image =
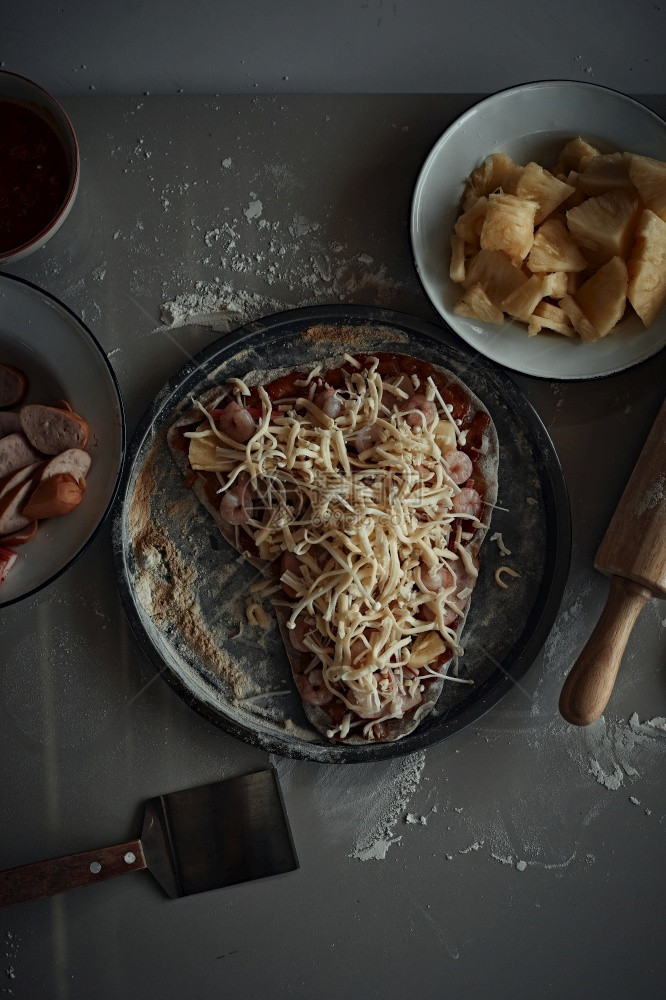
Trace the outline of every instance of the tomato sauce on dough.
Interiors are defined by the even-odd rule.
[[[67,195],[70,172],[66,152],[57,134],[44,118],[26,106],[12,101],[0,99],[0,254],[20,247],[38,236],[56,216]]]

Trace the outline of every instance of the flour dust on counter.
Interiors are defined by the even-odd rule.
[[[4,948],[4,954],[5,962],[4,973],[8,984],[3,988],[2,992],[8,995],[13,995],[14,991],[13,987],[18,976],[17,959],[21,938],[11,930],[7,930],[2,934],[1,943]]]
[[[312,766],[271,754],[271,763],[276,767],[287,803],[297,784],[314,776],[310,790],[314,811],[321,824],[323,835],[331,846],[341,846],[348,858],[360,861],[384,860],[392,846],[400,843],[408,828],[416,823],[423,825],[410,811],[410,804],[417,792],[425,766],[425,752],[420,751],[389,762],[339,766],[333,764],[317,765],[314,771]]]
[[[154,310],[162,322],[148,333],[194,325],[222,333],[253,319],[290,308],[330,302],[390,306],[406,312],[423,312],[424,303],[419,281],[395,242],[380,260],[375,246],[387,244],[382,233],[339,226],[333,203],[312,208],[312,195],[292,164],[278,159],[261,162],[246,176],[239,173],[240,157],[210,141],[203,163],[199,155],[188,157],[174,138],[167,142],[148,125],[148,104],[141,101],[123,117],[137,128],[133,140],[121,144],[108,134],[111,178],[92,178],[98,184],[120,184],[127,223],[114,218],[106,227],[84,195],[87,229],[113,244],[90,265],[90,256],[66,246],[63,259],[48,263],[51,275],[61,274],[66,286],[60,290],[68,302],[81,303],[79,310],[105,341],[114,329],[113,315],[118,311],[118,294],[124,300],[129,287],[132,299],[146,316]],[[107,353],[119,374],[132,362],[132,353],[112,340]],[[157,280],[161,285],[162,314],[150,303]]]
[[[573,581],[567,590],[560,615],[533,674],[537,683],[506,700],[456,740],[394,762],[359,765],[310,765],[273,756],[287,803],[300,785],[307,787],[313,815],[311,834],[320,837],[328,848],[338,847],[353,862],[397,860],[402,847],[420,840],[436,847],[435,857],[455,867],[498,864],[517,877],[535,870],[557,878],[569,867],[595,865],[596,826],[602,814],[610,810],[637,823],[662,822],[650,807],[651,788],[658,779],[666,751],[666,719],[661,714],[642,719],[636,711],[623,718],[608,714],[589,728],[572,727],[557,715],[557,699],[568,666],[585,640],[589,623],[583,609],[589,597],[589,583]],[[487,746],[488,754],[465,754],[467,740]],[[525,758],[541,762],[538,769],[523,764]]]

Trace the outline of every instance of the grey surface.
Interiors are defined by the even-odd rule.
[[[605,599],[608,584],[590,568],[595,550],[664,394],[664,354],[637,369],[594,383],[559,384],[516,378],[546,423],[559,452],[571,494],[574,535],[572,568],[560,615],[544,650],[519,687],[474,728],[410,761],[340,767],[276,761],[301,865],[297,873],[171,903],[148,876],[138,875],[0,913],[1,987],[16,998],[179,998],[184,995],[270,997],[538,996],[662,997],[666,962],[663,946],[664,732],[643,723],[666,714],[664,603],[646,606],[630,641],[611,706],[603,719],[586,732],[569,728],[557,715],[558,690]],[[82,188],[71,217],[47,248],[11,269],[56,294],[87,320],[115,366],[127,406],[130,429],[169,375],[218,335],[207,326],[167,328],[159,320],[160,303],[220,278],[247,314],[316,301],[376,302],[434,319],[411,264],[408,236],[409,197],[418,169],[436,136],[474,97],[77,98],[67,101],[83,150]],[[127,627],[114,583],[108,527],[67,575],[44,593],[2,613],[0,716],[3,767],[0,867],[111,843],[137,834],[144,799],[266,765],[266,755],[233,740],[188,709],[142,658]],[[385,860],[353,858],[356,848],[372,845],[372,825],[386,803],[396,806],[379,835],[387,848]],[[244,212],[260,199],[263,214],[248,219]],[[222,232],[225,221],[236,232],[234,248]],[[646,101],[664,116],[664,97]]]
[[[439,92],[492,91],[526,81],[551,78],[586,80],[634,93],[659,92],[663,89],[663,45],[666,34],[666,6],[653,0],[588,0],[561,0],[555,5],[523,0],[499,3],[488,0],[338,0],[334,3],[314,3],[303,0],[239,2],[160,0],[75,3],[70,0],[29,0],[20,4],[6,0],[0,7],[0,58],[5,68],[32,77],[57,94],[154,94],[236,92]]]

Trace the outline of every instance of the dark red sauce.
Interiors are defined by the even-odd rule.
[[[49,226],[63,205],[69,188],[70,171],[66,152],[58,135],[45,119],[25,105],[6,100],[0,100],[0,253],[5,253],[33,240]]]
[[[451,381],[427,361],[403,355],[386,352],[377,352],[373,354],[358,353],[354,356],[362,368],[370,367],[372,358],[378,358],[377,370],[382,377],[390,377],[401,373],[409,375],[416,374],[422,382],[431,377],[446,404],[452,407],[451,414],[454,420],[459,421],[461,429],[467,429],[466,443],[462,448],[471,458],[473,466],[473,486],[483,498],[487,485],[480,469],[482,458],[480,451],[484,433],[490,422],[489,416],[481,411],[472,412],[465,388]],[[297,397],[304,394],[304,386],[295,384],[303,380],[303,372],[293,372],[275,379],[263,387],[273,404],[282,399]],[[352,364],[348,362],[343,365],[321,373],[316,379],[319,384],[326,384],[334,388],[343,388],[345,376],[359,370]],[[245,398],[245,405],[253,417],[258,421],[262,411],[260,398],[256,387],[252,387],[250,396]],[[222,411],[223,406],[209,411],[216,419]]]

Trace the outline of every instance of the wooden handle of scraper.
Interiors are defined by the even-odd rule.
[[[145,869],[147,865],[140,839],[127,843],[24,865],[17,868],[0,871],[0,907],[42,898],[88,885],[132,871]]]
[[[610,698],[624,651],[635,622],[646,601],[654,595],[650,590],[630,580],[613,575],[607,600],[596,626],[566,680],[561,693],[559,706],[562,716],[572,724],[582,726],[592,723],[601,716]]]

